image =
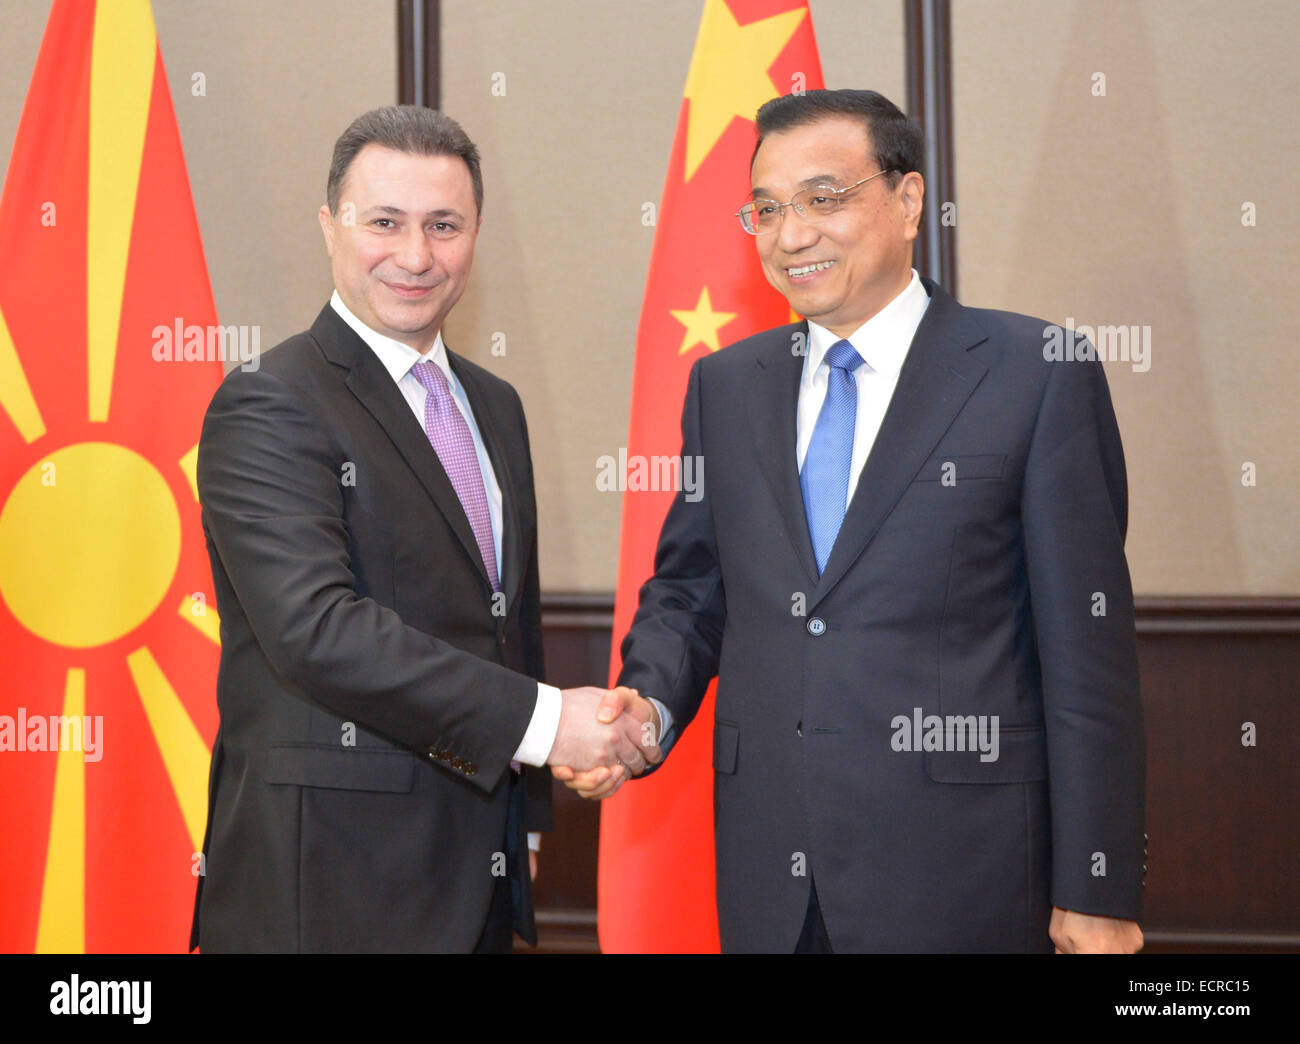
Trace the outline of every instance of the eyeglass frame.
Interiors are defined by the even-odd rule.
[[[755,205],[759,200],[750,200],[733,215],[740,220],[743,230],[748,234],[756,237],[779,229],[784,220],[785,209],[793,206],[801,219],[811,224],[816,224],[827,218],[820,218],[811,221],[794,201],[796,197],[820,188],[834,194],[837,204],[836,212],[842,204],[841,196],[846,193],[879,176],[891,172],[895,168],[884,168],[846,187],[839,188],[826,184],[818,184],[799,191],[792,196],[790,201],[783,203],[770,199],[764,200],[778,207],[781,217],[773,228],[765,231],[755,230],[751,231],[747,226],[743,214],[745,207]]]

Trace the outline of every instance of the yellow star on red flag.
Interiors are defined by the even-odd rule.
[[[690,102],[686,149],[685,180],[689,180],[736,116],[751,122],[760,106],[774,97],[788,92],[774,84],[767,70],[793,36],[808,11],[802,4],[794,9],[741,26],[724,0],[707,0],[684,94]]]
[[[701,290],[696,306],[693,310],[670,310],[673,318],[684,325],[686,329],[678,355],[684,354],[699,344],[703,344],[713,352],[719,351],[721,346],[718,335],[719,329],[735,318],[738,313],[718,312],[713,310],[708,289],[706,285]]]

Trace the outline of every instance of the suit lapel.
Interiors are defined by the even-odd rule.
[[[757,366],[746,386],[747,413],[761,468],[779,508],[795,553],[813,585],[817,583],[818,576],[804,508],[797,464],[797,400],[805,355],[793,353],[794,335],[800,334],[807,345],[807,326],[805,322],[771,331],[769,343],[755,357]]]
[[[377,358],[356,333],[327,304],[312,327],[312,334],[330,361],[350,369],[345,384],[382,428],[451,527],[466,553],[476,565],[486,591],[490,593],[490,585],[477,543],[461,502],[427,436],[394,382]]]
[[[829,559],[808,606],[809,611],[827,595],[863,553],[988,369],[968,352],[988,337],[949,294],[928,279],[923,281],[932,298],[912,342],[878,434],[863,469]]]
[[[504,445],[491,411],[487,406],[487,399],[481,384],[458,355],[448,350],[448,357],[452,370],[465,388],[474,416],[502,493],[502,554],[503,562],[499,563],[501,588],[506,597],[507,613],[513,604],[523,580],[522,539],[516,492]]]

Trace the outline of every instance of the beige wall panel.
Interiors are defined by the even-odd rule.
[[[1300,30],[1300,7],[1284,2],[1174,2],[983,0],[955,4],[953,44],[960,298],[966,303],[1025,312],[1059,322],[1150,326],[1150,370],[1116,361],[1106,366],[1126,449],[1131,503],[1128,549],[1136,591],[1148,594],[1295,594],[1300,587],[1300,492],[1295,439],[1300,367],[1292,336],[1300,321],[1295,275],[1300,218],[1293,201],[1299,152],[1293,112],[1300,89],[1292,42]],[[1257,206],[1257,227],[1242,227],[1242,207],[1248,201]],[[1256,464],[1258,485],[1242,486],[1242,463]],[[1106,96],[1093,96],[1094,73],[1105,74]]]
[[[155,19],[184,149],[220,322],[259,325],[264,350],[309,326],[333,290],[329,264],[317,219],[334,141],[353,117],[370,108],[394,102],[396,95],[396,6],[389,0],[154,0]],[[196,71],[206,76],[206,97],[194,97],[191,86]]]
[[[443,107],[466,127],[483,152],[486,196],[484,218],[470,287],[447,323],[451,346],[492,368],[519,389],[528,414],[539,500],[542,584],[548,590],[610,591],[616,582],[620,497],[595,489],[596,459],[625,444],[636,330],[654,232],[641,222],[643,204],[659,200],[702,6],[701,0],[664,0],[656,4],[443,0]],[[895,1],[814,0],[811,10],[829,86],[873,86],[902,102],[902,8]],[[493,336],[504,335],[505,356],[492,356]]]

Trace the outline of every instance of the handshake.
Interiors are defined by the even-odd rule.
[[[635,690],[624,687],[607,690],[589,686],[561,691],[562,709],[556,737],[547,761],[555,777],[585,798],[597,799],[609,796],[631,776],[640,775],[650,765],[661,761],[659,717],[653,705]]]

